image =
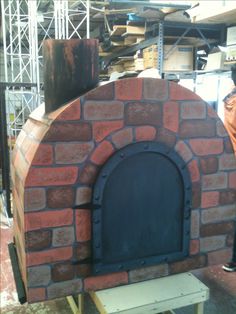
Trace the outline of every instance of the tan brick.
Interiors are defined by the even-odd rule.
[[[181,104],[181,117],[184,119],[202,119],[206,118],[206,105],[203,101],[201,102],[185,102]]]
[[[234,219],[236,215],[236,205],[235,204],[224,206],[212,208],[202,210],[201,219],[203,224],[218,222],[224,221],[228,221]]]
[[[72,142],[74,143],[57,143],[55,147],[55,159],[57,164],[72,164],[81,163],[85,161],[94,147],[94,143],[93,142],[83,143],[78,143]]]
[[[200,219],[200,215],[199,210],[192,210],[191,215],[191,239],[198,238],[199,236]]]
[[[59,228],[54,228],[53,230],[52,241],[52,245],[55,247],[65,246],[68,245],[72,245],[75,239],[74,232],[74,227],[63,227]]]
[[[63,297],[80,293],[82,290],[82,283],[81,279],[75,279],[73,280],[65,281],[53,284],[50,285],[47,289],[47,291],[48,299],[52,299],[56,298]]]
[[[116,148],[121,148],[128,145],[129,144],[133,142],[133,132],[132,128],[126,128],[128,129],[124,129],[117,132],[112,136],[112,141]]]
[[[36,188],[34,189],[25,189],[24,194],[24,207],[25,211],[36,211],[42,209],[46,207],[46,196],[45,189],[41,188]]]
[[[87,204],[91,202],[91,198],[92,192],[91,188],[87,187],[79,187],[76,192],[76,205]]]
[[[186,162],[190,161],[192,159],[193,155],[190,149],[184,141],[178,141],[175,146],[175,149]]]
[[[129,281],[130,283],[137,282],[154,278],[156,278],[169,275],[168,274],[168,264],[158,264],[160,265],[151,266],[140,268],[133,270],[129,271]]]
[[[122,102],[118,101],[87,101],[84,105],[84,119],[87,120],[99,121],[104,120],[109,120],[122,119],[124,115],[124,105]]]
[[[230,169],[235,170],[236,168],[236,162],[235,155],[233,154],[224,154],[220,156],[219,161],[219,169],[222,170],[232,170]]]
[[[51,270],[50,266],[46,265],[42,265],[42,266],[29,267],[27,270],[27,274],[28,286],[30,287],[43,286],[47,286],[51,279]]]
[[[200,251],[203,252],[207,252],[216,250],[224,248],[226,244],[226,236],[224,235],[217,235],[219,236],[214,236],[202,238],[200,240]]]
[[[125,272],[119,272],[117,273],[111,273],[99,276],[93,277],[89,277],[84,280],[84,287],[85,291],[91,291],[98,290],[106,288],[109,288],[123,284],[127,284],[128,282],[128,274]]]
[[[220,173],[212,174],[203,176],[202,179],[202,186],[203,190],[207,191],[208,190],[224,189],[227,188],[227,174],[222,172]]]

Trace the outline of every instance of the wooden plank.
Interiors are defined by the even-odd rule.
[[[124,33],[126,32],[126,25],[114,25],[113,28],[113,30],[111,34],[110,33],[110,37],[115,36],[120,36]]]
[[[145,34],[145,27],[137,26],[135,26],[127,25],[126,32],[128,34],[143,35]]]
[[[106,309],[106,312],[100,312],[105,313],[113,314],[117,313],[128,314],[144,314],[142,313],[152,314],[179,308],[181,307],[206,301],[209,297],[209,289],[195,277],[190,273],[185,273],[151,280],[150,280],[125,286],[102,290],[94,293],[95,304],[99,303],[100,309]]]

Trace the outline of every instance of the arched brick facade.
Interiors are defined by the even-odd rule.
[[[34,302],[77,293],[82,291],[105,288],[144,280],[223,262],[230,259],[234,226],[236,193],[236,164],[229,138],[221,121],[209,105],[194,93],[176,84],[163,80],[147,78],[141,79],[134,78],[117,81],[97,88],[45,117],[41,112],[42,108],[36,110],[24,126],[17,140],[12,161],[12,170],[14,213],[14,233],[20,267],[27,292],[28,302]],[[193,197],[192,201],[190,255],[183,261],[161,264],[132,270],[97,276],[91,276],[91,265],[88,261],[91,256],[91,212],[89,208],[73,209],[77,205],[91,202],[92,188],[100,168],[114,152],[127,145],[140,141],[155,141],[163,143],[176,150],[181,157],[185,160],[191,176]],[[85,261],[74,266],[73,260]]]

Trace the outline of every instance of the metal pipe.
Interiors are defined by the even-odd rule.
[[[187,1],[186,4],[180,4],[168,2],[161,2],[153,0],[141,1],[135,0],[137,1],[127,0],[129,1],[123,0],[109,0],[109,3],[127,4],[144,5],[151,5],[156,7],[159,8],[167,7],[174,8],[182,10],[186,10],[191,8],[191,5],[187,4]]]

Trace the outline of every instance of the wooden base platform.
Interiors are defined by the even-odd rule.
[[[165,277],[113,288],[101,290],[94,292],[90,292],[90,295],[97,307],[98,311],[102,314],[146,314],[169,313],[174,313],[174,311],[172,310],[194,304],[195,314],[204,314],[204,303],[209,297],[209,289],[191,273],[183,273]],[[84,312],[73,312],[74,314],[78,313],[82,314]]]

